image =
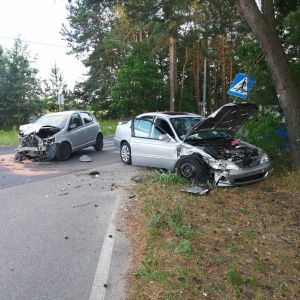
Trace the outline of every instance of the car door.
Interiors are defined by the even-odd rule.
[[[178,143],[174,139],[170,137],[165,130],[156,125],[150,120],[140,118],[136,118],[132,120],[131,148],[132,164],[160,168],[173,169],[177,158],[177,147]]]
[[[84,143],[87,144],[91,145],[95,144],[96,139],[97,135],[99,132],[99,125],[98,123],[94,121],[94,119],[90,113],[86,112],[80,112],[81,119],[83,120],[84,132],[83,130],[84,138]]]
[[[86,138],[85,129],[83,126],[83,124],[80,116],[79,113],[74,113],[71,117],[69,123],[68,132],[68,136],[74,150],[82,147],[86,142]]]

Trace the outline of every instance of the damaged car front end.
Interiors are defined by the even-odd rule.
[[[20,161],[25,159],[44,160],[50,160],[54,158],[59,161],[68,160],[72,152],[91,146],[97,151],[103,150],[103,135],[98,122],[92,114],[86,111],[65,111],[63,112],[45,114],[32,123],[20,126],[18,135],[20,143],[19,147],[16,150],[15,159]]]
[[[233,137],[241,127],[257,108],[254,104],[248,103],[232,103],[224,106],[195,126],[187,135],[184,141],[178,148],[178,154],[179,158],[175,166],[180,175],[185,175],[196,176],[198,180],[204,182],[211,181],[220,186],[233,186],[258,182],[268,177],[272,169],[272,165],[266,153],[262,149]],[[196,167],[202,171],[192,174],[194,160]],[[192,163],[187,163],[193,157]]]
[[[56,154],[57,145],[55,142],[55,134],[61,130],[61,128],[45,126],[43,126],[36,124],[28,124],[26,125],[21,125],[20,127],[18,136],[20,144],[16,150],[15,159],[20,160],[35,158],[36,159],[50,160],[54,158]]]
[[[179,149],[180,157],[199,156],[199,160],[203,162],[202,166],[203,170],[199,181],[204,182],[213,182],[219,186],[232,186],[258,182],[266,178],[270,173],[272,166],[267,154],[262,150],[254,146],[238,140],[233,139],[230,141],[223,141],[223,145],[195,146],[189,147],[185,144],[182,144]]]

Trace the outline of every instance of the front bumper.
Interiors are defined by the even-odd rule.
[[[216,170],[214,175],[217,186],[225,187],[228,186],[236,186],[254,183],[261,181],[268,177],[272,170],[272,166],[271,162],[267,162],[257,166],[245,169],[235,170]]]
[[[28,146],[19,146],[16,150],[16,151],[26,157],[35,158],[43,158],[50,159],[54,158],[56,154],[56,150],[57,144],[52,144],[50,145],[44,145],[36,147]]]

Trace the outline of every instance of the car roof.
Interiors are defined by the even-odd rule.
[[[153,116],[159,116],[164,117],[169,119],[173,118],[184,117],[199,117],[203,118],[203,116],[197,114],[185,112],[170,112],[167,111],[163,112],[150,112],[141,114],[136,117]]]
[[[71,111],[66,111],[56,112],[44,114],[45,115],[70,115],[74,113],[79,113],[86,112],[90,113],[88,111],[78,110],[69,110]]]

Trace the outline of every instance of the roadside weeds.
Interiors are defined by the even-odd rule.
[[[231,188],[218,188],[211,191],[208,195],[202,196],[182,193],[181,190],[187,186],[176,181],[167,183],[151,176],[133,189],[137,196],[130,200],[130,210],[126,215],[126,230],[131,243],[131,267],[128,275],[127,300],[167,299],[300,299],[300,220],[299,216],[300,202],[299,172],[283,176],[275,176],[256,184]]]

